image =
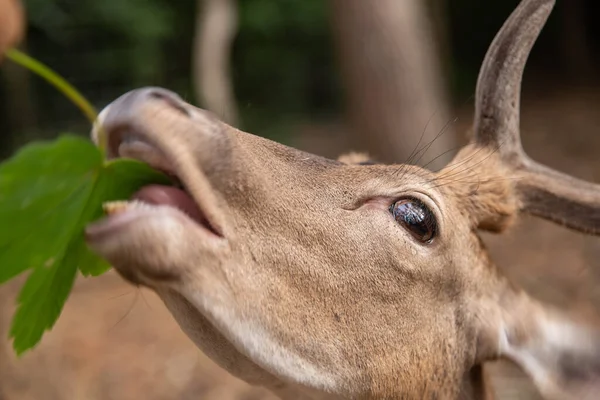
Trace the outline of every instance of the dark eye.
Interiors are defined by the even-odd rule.
[[[424,203],[416,199],[408,198],[399,200],[390,206],[390,210],[396,221],[417,239],[421,242],[426,243],[431,242],[437,233],[437,222],[434,214]]]

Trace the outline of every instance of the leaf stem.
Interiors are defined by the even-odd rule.
[[[5,52],[6,57],[17,64],[27,69],[41,77],[60,91],[76,105],[80,109],[93,126],[97,119],[97,113],[95,109],[87,100],[83,95],[63,78],[47,66],[36,60],[24,53],[16,49],[12,48]],[[100,126],[101,131],[98,138],[99,142],[98,146],[104,152],[107,146],[106,137]]]

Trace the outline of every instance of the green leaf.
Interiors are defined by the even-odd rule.
[[[127,199],[142,186],[153,183],[169,184],[170,180],[166,176],[135,160],[121,159],[104,163],[101,151],[90,140],[70,135],[65,135],[54,141],[33,143],[23,148],[7,161],[0,165],[0,283],[4,283],[29,269],[33,269],[18,297],[18,309],[13,319],[10,333],[15,351],[20,354],[36,345],[46,330],[51,329],[56,321],[69,294],[78,269],[84,276],[98,276],[109,269],[108,264],[89,250],[84,241],[84,226],[103,215],[102,204],[107,201]]]
[[[51,265],[34,268],[20,292],[18,299],[19,307],[13,319],[9,334],[13,339],[13,347],[18,355],[35,346],[40,340],[45,330],[51,329],[61,313],[64,304],[72,288],[76,276],[79,253],[86,250],[78,237],[63,254],[63,258],[54,261]]]

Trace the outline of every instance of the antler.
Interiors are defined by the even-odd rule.
[[[474,129],[476,144],[497,149],[503,161],[519,173],[520,178],[516,185],[517,193],[520,199],[522,211],[547,219],[573,229],[596,235],[600,234],[600,186],[569,176],[537,163],[528,157],[521,146],[519,122],[520,116],[520,96],[522,77],[527,58],[554,5],[555,0],[523,0],[505,23],[493,41],[485,57],[477,82]]]

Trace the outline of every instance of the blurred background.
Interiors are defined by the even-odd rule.
[[[519,0],[374,0],[25,0],[29,28],[21,49],[50,66],[74,85],[99,109],[125,92],[141,86],[162,86],[177,92],[187,101],[212,111],[231,124],[246,131],[330,158],[350,150],[368,151],[378,161],[415,163],[436,170],[445,164],[468,138],[473,110],[473,97],[479,66],[491,41]],[[56,326],[36,349],[17,360],[7,341],[0,348],[0,400],[191,399],[271,399],[272,395],[232,378],[203,356],[183,334],[160,302],[151,292],[130,287],[112,272],[95,279],[79,279]],[[524,80],[522,108],[522,137],[525,149],[536,160],[583,179],[600,182],[600,84],[597,73],[600,63],[600,26],[596,25],[600,4],[591,0],[559,0],[528,62]],[[509,234],[483,236],[500,268],[538,298],[594,319],[600,310],[600,241],[525,216]],[[63,132],[87,135],[90,127],[78,110],[55,89],[17,65],[5,62],[0,69],[0,160],[28,141],[54,137]],[[536,399],[537,394],[520,372],[506,363],[491,366],[500,399]],[[0,332],[5,338],[21,279],[0,288]],[[408,159],[417,145],[428,149],[417,159]]]

